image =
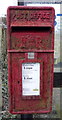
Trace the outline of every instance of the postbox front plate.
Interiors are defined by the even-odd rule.
[[[52,97],[53,79],[53,73],[54,49],[54,9],[51,7],[23,7],[19,6],[21,7],[9,7],[8,10],[7,18],[8,30],[8,43],[7,41],[8,47],[8,72],[9,98],[9,108],[10,112],[14,114],[26,113],[46,113],[51,111],[52,107]]]

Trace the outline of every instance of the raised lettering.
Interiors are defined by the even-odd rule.
[[[11,15],[12,16],[11,19],[13,21],[17,21],[15,20],[19,21],[18,20],[23,22],[24,21],[38,21],[38,20],[42,21],[43,19],[47,20],[47,19],[51,20],[50,19],[51,14],[48,12],[40,12],[34,11],[33,14],[30,10],[29,12],[26,11],[22,13],[21,11],[18,11],[18,13],[16,12]]]

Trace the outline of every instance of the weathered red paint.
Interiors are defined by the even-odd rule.
[[[8,35],[7,45],[8,47],[8,78],[9,96],[9,108],[10,112],[14,114],[23,113],[46,113],[51,111],[52,109],[52,98],[53,80],[53,75],[54,51],[54,9],[51,7],[23,7],[19,6],[17,7],[10,7],[9,6],[7,15]],[[29,62],[34,63],[39,62],[40,64],[40,96],[22,96],[22,63],[27,63]],[[28,52],[34,52],[34,59],[28,59]]]

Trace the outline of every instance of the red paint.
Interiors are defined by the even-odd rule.
[[[9,96],[9,111],[14,114],[18,114],[25,113],[29,114],[30,113],[46,113],[51,111],[52,109],[52,98],[53,80],[53,72],[54,64],[53,66],[54,60],[54,9],[51,7],[23,7],[20,6],[16,7],[10,7],[8,8],[7,17],[7,23],[8,27],[7,32],[8,36],[7,34],[8,41],[7,39],[8,53],[8,78]],[[40,63],[40,95],[38,96],[22,96],[22,63],[38,63],[36,62]],[[28,52],[34,52],[34,59],[28,59]]]

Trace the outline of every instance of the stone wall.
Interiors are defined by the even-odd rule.
[[[2,29],[1,25],[2,19],[0,17],[0,110],[1,112],[2,104],[2,85],[1,72],[1,43],[2,33]]]
[[[0,109],[2,106],[2,115],[1,113],[0,117],[2,117],[2,120],[4,119],[7,120],[5,119],[16,118],[17,119],[21,117],[20,115],[13,115],[8,112],[8,103],[9,105],[8,100],[8,71],[7,56],[7,30],[6,21],[6,17],[5,17],[1,19],[0,34]],[[45,117],[48,118],[49,118],[49,116],[54,118],[55,116],[57,118],[58,117],[57,113],[54,112],[56,112],[55,105],[54,101],[56,100],[56,96],[54,99],[55,94],[53,97],[54,98],[53,103],[54,103],[53,106],[53,112],[52,110],[51,114],[45,114],[43,115],[42,113],[41,118],[43,117],[44,119]],[[38,118],[40,115],[37,115]],[[61,101],[59,100],[58,99],[59,102],[58,103]]]

